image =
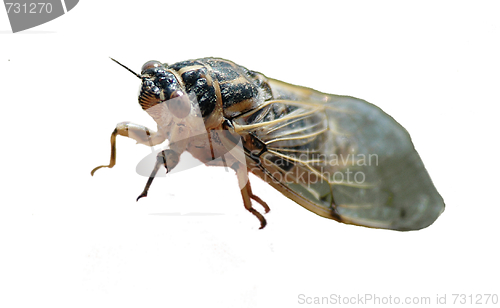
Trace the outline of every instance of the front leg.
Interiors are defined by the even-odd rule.
[[[144,126],[128,122],[123,122],[118,124],[113,132],[112,132],[110,140],[111,144],[111,154],[110,161],[109,165],[102,165],[95,168],[91,171],[91,176],[99,169],[105,167],[111,168],[115,165],[116,161],[116,136],[119,135],[127,137],[133,139],[138,143],[147,145],[154,146],[163,142],[166,140],[166,136],[164,136],[159,133],[153,131]]]

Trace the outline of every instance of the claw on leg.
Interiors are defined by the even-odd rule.
[[[251,198],[256,201],[264,207],[265,213],[267,213],[271,210],[270,209],[266,202],[264,202],[261,198],[257,196],[252,193],[251,188],[249,182],[248,183],[248,187],[250,194],[250,198]]]

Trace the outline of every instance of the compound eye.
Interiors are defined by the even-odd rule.
[[[188,95],[185,95],[181,90],[180,92],[179,90],[172,93],[169,100],[166,101],[169,111],[176,117],[180,119],[182,119],[186,117],[190,114],[191,108],[191,103],[188,97]]]
[[[158,61],[152,60],[151,61],[147,61],[142,67],[141,70],[141,74],[145,72],[144,71],[148,69],[157,67],[162,66],[162,63]]]

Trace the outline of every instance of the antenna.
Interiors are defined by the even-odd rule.
[[[129,68],[122,64],[116,60],[110,57],[111,61],[112,60],[121,66],[128,70],[128,71],[132,73],[140,79],[143,79],[140,77],[142,76],[138,74],[133,71]]]

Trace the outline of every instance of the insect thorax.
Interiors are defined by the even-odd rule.
[[[169,66],[169,69],[175,70],[181,78],[187,93],[194,93],[198,102],[202,116],[205,120],[216,113],[218,118],[222,116],[227,119],[231,119],[243,113],[255,108],[267,100],[272,99],[272,93],[265,77],[261,74],[249,70],[232,62],[226,60],[213,58],[202,58],[204,59],[190,60],[176,63]]]

